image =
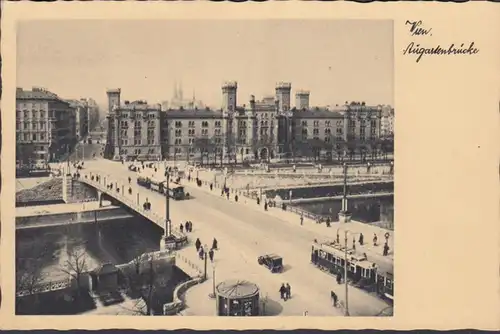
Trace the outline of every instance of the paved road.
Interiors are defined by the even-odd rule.
[[[294,295],[300,296],[303,301],[303,309],[296,315],[301,315],[304,309],[308,310],[310,315],[339,314],[339,310],[330,306],[330,290],[335,290],[341,299],[345,299],[343,286],[338,286],[335,282],[334,278],[314,268],[310,263],[311,241],[320,235],[271,216],[248,207],[231,202],[224,198],[207,193],[189,186],[189,192],[193,195],[194,199],[183,201],[171,201],[171,217],[175,225],[179,224],[181,220],[192,220],[195,226],[201,226],[209,228],[222,246],[226,243],[231,244],[231,248],[239,250],[239,254],[234,255],[243,257],[246,261],[238,261],[241,268],[241,278],[246,278],[246,273],[260,269],[256,260],[259,255],[267,253],[276,253],[283,256],[286,269],[284,273],[276,275],[263,271],[255,283],[278,289],[281,282],[288,282],[292,287]],[[387,306],[385,302],[362,291],[351,287],[349,291],[349,302],[351,314],[367,316],[376,314]],[[128,183],[127,179],[132,173],[126,170],[126,166],[108,161],[86,163],[86,171],[93,171],[108,172],[113,169],[113,177],[119,182]],[[152,210],[157,211],[159,215],[164,215],[164,209],[165,197],[161,195],[139,187],[141,201],[147,196],[152,205]],[[137,187],[133,184],[134,196]]]

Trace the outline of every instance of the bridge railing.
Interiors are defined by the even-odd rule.
[[[153,222],[159,226],[163,228],[165,227],[165,218],[157,214],[153,211],[148,210],[144,210],[136,201],[128,196],[123,195],[124,191],[124,185],[122,189],[118,188],[119,192],[114,189],[112,190],[107,188],[104,184],[105,180],[99,176],[99,180],[97,182],[96,176],[91,174],[83,174],[82,177],[77,178],[78,180],[94,187],[98,190],[114,198],[132,209],[147,219]],[[186,235],[176,227],[172,226],[171,229],[172,234],[179,236],[184,236]],[[116,181],[114,182],[108,182],[111,183],[117,183]]]
[[[69,279],[63,279],[61,280],[53,281],[40,284],[35,287],[30,291],[26,289],[23,289],[16,291],[16,297],[23,297],[28,295],[48,292],[53,291],[62,290],[67,288],[71,286],[71,280]]]

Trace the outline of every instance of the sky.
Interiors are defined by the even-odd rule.
[[[273,95],[276,82],[292,82],[292,102],[296,89],[310,90],[310,105],[317,106],[341,104],[347,101],[365,101],[368,105],[393,104],[394,80],[393,22],[377,20],[181,20],[75,20],[55,21],[26,21],[19,24],[17,36],[17,87],[29,89],[33,86],[43,87],[65,98],[92,98],[102,105],[106,105],[106,88],[121,88],[123,100],[146,100],[150,103],[158,103],[172,98],[175,82],[182,82],[184,98],[191,98],[194,91],[196,98],[213,107],[220,108],[222,101],[221,86],[224,81],[238,81],[238,105],[247,104],[252,93],[258,99],[266,95]]]

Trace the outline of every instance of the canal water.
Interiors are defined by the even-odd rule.
[[[388,197],[368,198],[354,198],[348,200],[348,208],[352,215],[352,219],[360,222],[371,223],[380,222],[387,228],[391,229],[394,221],[394,200],[393,196],[386,196]],[[331,216],[332,221],[338,221],[338,214],[341,209],[341,200],[330,200],[328,201],[315,201],[311,202],[294,204],[294,206],[314,214]]]
[[[16,232],[16,261],[17,269],[20,273],[25,268],[36,266],[40,268],[44,280],[52,280],[63,279],[67,277],[63,270],[72,259],[72,255],[77,248],[79,253],[84,253],[86,265],[88,270],[94,269],[103,263],[109,262],[115,264],[120,264],[128,262],[144,253],[159,250],[162,232],[161,228],[141,217],[130,218],[104,222],[99,224],[79,224],[18,230]]]

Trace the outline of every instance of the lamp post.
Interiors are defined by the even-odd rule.
[[[341,223],[345,223],[350,222],[351,216],[351,214],[348,209],[347,188],[347,171],[348,167],[346,163],[343,163],[343,172],[344,178],[343,191],[342,206],[341,210],[338,215],[339,217],[339,222]]]
[[[207,252],[206,250],[208,249],[208,245],[206,243],[204,246],[204,280],[207,280]]]
[[[347,255],[347,247],[348,238],[347,240],[348,232],[346,229],[345,234],[345,240],[344,238],[345,244],[345,250],[344,257],[345,255],[344,262],[344,271],[345,291],[345,316],[349,316],[348,305],[348,281],[347,276],[348,272],[347,261],[348,260]]]
[[[212,293],[209,294],[209,297],[213,299],[214,298],[216,298],[216,290],[215,292],[216,286],[216,285],[215,269],[216,269],[215,263],[212,263],[212,273],[213,287]],[[205,254],[205,258],[206,260],[206,256]]]
[[[170,220],[170,216],[169,214],[170,212],[169,207],[170,189],[169,180],[170,182],[170,175],[167,171],[166,176],[166,205],[165,210],[167,223],[167,225]]]

